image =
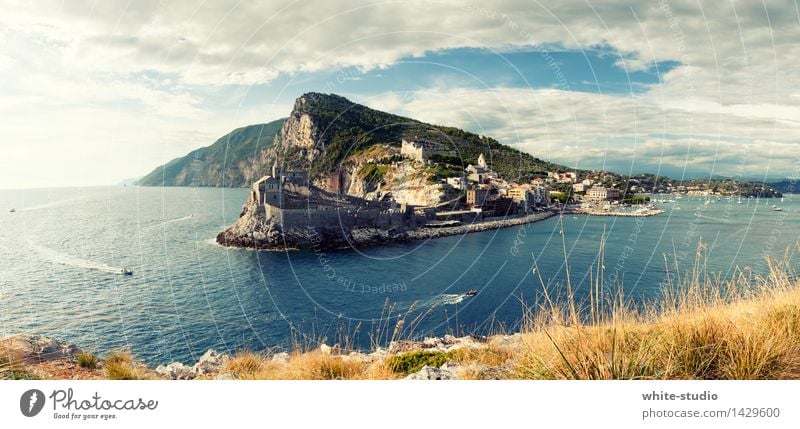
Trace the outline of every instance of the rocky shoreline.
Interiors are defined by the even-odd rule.
[[[509,359],[496,365],[477,363],[459,363],[447,357],[456,352],[475,352],[490,348],[506,350],[510,354],[522,345],[522,334],[507,335],[455,337],[451,335],[414,340],[393,341],[385,348],[378,348],[370,353],[343,350],[337,345],[321,344],[317,349],[303,352],[307,355],[315,354],[344,363],[373,364],[384,364],[388,359],[418,353],[446,357],[437,365],[425,365],[415,371],[400,378],[412,380],[451,380],[467,378],[494,379],[508,378],[513,368],[513,361]],[[5,367],[15,367],[18,372],[24,372],[27,379],[107,379],[104,370],[105,360],[98,358],[96,367],[90,368],[81,367],[78,357],[82,352],[79,346],[50,337],[20,334],[0,339],[0,349],[6,358],[13,357],[13,363],[3,363]],[[240,378],[233,363],[238,357],[209,349],[193,364],[173,362],[152,367],[139,362],[135,362],[143,379],[178,380],[234,380]],[[297,353],[280,352],[272,354],[260,354],[259,358],[273,366],[290,365],[290,361]]]
[[[389,243],[437,238],[516,226],[543,220],[556,215],[551,211],[542,211],[530,215],[486,220],[479,222],[455,226],[434,228],[430,227],[422,227],[414,229],[384,229],[373,227],[354,228],[348,231],[329,225],[320,225],[312,229],[292,229],[280,230],[271,227],[266,229],[267,233],[257,232],[265,228],[258,224],[257,215],[252,219],[241,220],[235,225],[218,234],[215,242],[226,247],[238,247],[277,251],[296,250],[307,248],[319,250],[338,249],[385,244]]]

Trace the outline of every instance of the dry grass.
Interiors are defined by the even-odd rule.
[[[0,380],[27,380],[40,378],[28,370],[16,352],[12,351],[0,346]]]
[[[768,275],[758,277],[741,271],[733,280],[724,282],[697,269],[699,263],[679,281],[666,287],[659,305],[636,310],[626,304],[619,293],[611,302],[599,303],[592,297],[589,321],[585,321],[571,297],[565,305],[557,305],[550,301],[535,316],[528,319],[521,349],[514,355],[514,378],[555,379],[800,379],[800,284],[791,273],[789,264],[770,262]]]
[[[110,354],[103,363],[103,368],[108,379],[115,380],[143,380],[152,378],[152,376],[142,364],[135,362],[131,354],[126,351],[118,351]]]
[[[328,354],[318,351],[298,352],[291,354],[286,362],[275,362],[270,357],[250,352],[239,354],[229,360],[225,368],[235,379],[286,380],[333,380],[394,378],[393,374],[374,365],[356,358]]]

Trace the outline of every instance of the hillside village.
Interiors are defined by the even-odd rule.
[[[265,218],[283,225],[312,227],[322,224],[343,222],[352,227],[364,226],[417,228],[422,227],[448,227],[502,217],[524,216],[543,211],[562,208],[568,203],[581,203],[585,206],[612,206],[622,204],[645,202],[648,197],[636,193],[637,185],[621,190],[616,183],[608,187],[603,184],[604,177],[582,177],[574,172],[550,172],[544,177],[538,177],[526,183],[508,180],[493,171],[485,154],[479,154],[476,164],[469,164],[460,171],[454,170],[452,162],[447,164],[449,176],[440,178],[432,174],[427,179],[438,181],[439,199],[433,204],[414,204],[409,200],[393,194],[397,190],[384,179],[389,171],[397,171],[409,176],[439,170],[441,166],[437,159],[457,156],[439,142],[424,139],[408,140],[403,139],[398,154],[390,151],[386,167],[381,169],[371,162],[361,165],[360,171],[381,171],[374,180],[378,181],[375,191],[360,196],[348,194],[349,185],[343,169],[322,182],[312,183],[305,171],[281,169],[276,162],[271,173],[252,184],[250,199],[256,202]]]

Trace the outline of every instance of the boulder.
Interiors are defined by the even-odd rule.
[[[25,362],[34,363],[50,360],[65,359],[73,360],[75,355],[82,351],[74,344],[64,342],[50,337],[21,334],[19,334],[0,340],[0,348],[2,348],[17,359]]]
[[[455,374],[451,371],[447,369],[441,368],[432,367],[425,365],[421,370],[406,377],[405,379],[410,380],[452,380],[457,378]]]
[[[197,363],[191,368],[196,375],[201,375],[220,372],[227,363],[230,358],[227,354],[220,353],[210,348],[205,354],[201,356]]]
[[[289,353],[285,352],[281,352],[272,356],[271,361],[275,363],[284,364],[288,363],[289,359]]]
[[[320,351],[324,354],[329,354],[327,355],[336,354],[340,351],[340,347],[338,344],[332,345],[334,346],[329,346],[324,343],[320,345]]]
[[[173,380],[187,380],[196,378],[196,373],[193,367],[187,366],[180,362],[174,362],[167,365],[161,365],[156,368],[156,373],[166,378]]]

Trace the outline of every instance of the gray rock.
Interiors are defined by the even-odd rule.
[[[405,379],[410,380],[452,380],[457,378],[455,374],[449,370],[440,368],[432,367],[425,365],[421,370],[406,377]]]
[[[10,353],[12,353],[19,359],[28,362],[38,362],[66,358],[71,360],[74,359],[74,355],[80,353],[81,349],[74,344],[64,342],[53,338],[42,336],[34,336],[23,334],[19,334],[0,340],[0,345]]]
[[[172,380],[187,380],[194,379],[196,375],[194,368],[186,365],[180,362],[174,362],[167,365],[161,365],[156,368],[156,373]]]
[[[320,351],[325,354],[336,354],[340,351],[340,347],[338,344],[332,345],[334,346],[329,346],[324,343],[320,345]]]
[[[227,354],[220,353],[210,348],[205,354],[201,356],[197,363],[192,367],[192,371],[197,375],[201,375],[220,372],[230,358]]]
[[[352,352],[345,356],[342,356],[342,359],[349,360],[357,362],[370,362],[374,359],[371,355],[367,355],[363,353],[357,352]]]
[[[283,364],[288,363],[289,359],[289,353],[285,352],[281,352],[272,356],[271,360],[272,362],[277,363]]]

